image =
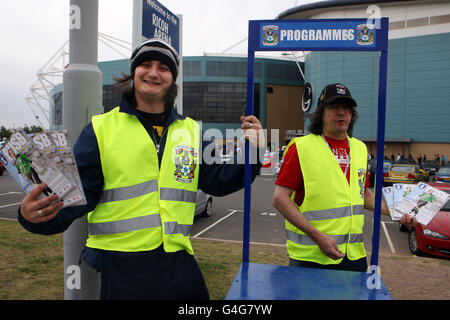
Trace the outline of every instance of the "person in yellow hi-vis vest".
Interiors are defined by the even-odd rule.
[[[276,184],[273,199],[273,205],[286,219],[287,248],[290,259],[290,266],[322,268],[365,272],[367,268],[366,253],[363,241],[364,209],[373,210],[374,204],[374,193],[368,188],[367,169],[367,149],[364,143],[352,137],[353,128],[358,116],[356,109],[356,102],[345,85],[338,83],[328,85],[323,89],[319,97],[316,110],[312,115],[309,128],[311,134],[293,139],[284,151],[283,162]],[[405,215],[400,222],[410,225],[417,222]],[[383,200],[382,213],[389,216],[388,208]]]
[[[228,164],[206,161],[204,149],[213,150],[207,143],[201,141],[200,127],[194,120],[178,113],[174,105],[178,90],[175,82],[179,71],[179,56],[169,44],[157,39],[151,39],[144,42],[133,51],[130,61],[130,74],[115,79],[122,90],[122,100],[119,106],[106,113],[92,117],[92,122],[84,128],[74,147],[74,153],[87,201],[87,205],[61,208],[62,203],[53,196],[36,200],[45,187],[40,185],[29,193],[23,200],[19,212],[19,222],[29,231],[42,234],[52,234],[65,231],[76,218],[88,215],[88,237],[86,247],[81,256],[90,265],[101,273],[101,299],[209,299],[209,294],[201,272],[194,257],[189,237],[194,218],[197,190],[216,196],[224,196],[244,187],[244,164]],[[261,133],[262,123],[254,116],[241,116],[243,134],[256,147],[266,145]],[[251,167],[253,180],[262,165],[260,160]]]

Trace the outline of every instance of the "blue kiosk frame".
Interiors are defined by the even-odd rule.
[[[378,273],[378,261],[381,209],[382,182],[375,185],[375,201],[373,225],[371,265],[372,272],[355,272],[319,269],[297,268],[253,263],[249,262],[251,183],[249,156],[249,146],[247,140],[246,149],[243,242],[243,259],[242,264],[226,296],[227,300],[299,300],[334,299],[367,300],[392,299]],[[377,155],[377,168],[383,168],[385,131],[386,89],[388,37],[388,17],[376,20],[377,25],[369,24],[367,19],[319,19],[297,20],[261,20],[249,21],[247,91],[247,115],[253,114],[254,94],[254,67],[255,51],[380,51],[378,98]],[[383,170],[376,170],[376,181],[383,181]]]

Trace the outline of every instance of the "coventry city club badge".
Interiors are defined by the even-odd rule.
[[[368,24],[357,25],[357,43],[360,45],[369,45],[373,44],[374,38],[374,25]]]
[[[272,25],[267,25],[262,28],[262,44],[266,46],[270,46],[277,45],[278,43],[279,33],[278,26]]]
[[[198,155],[197,151],[189,146],[183,145],[178,145],[175,149],[175,163],[176,169],[174,173],[174,178],[178,181],[184,183],[190,183],[194,180],[195,176],[195,171],[198,161]]]

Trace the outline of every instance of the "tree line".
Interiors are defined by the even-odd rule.
[[[6,127],[2,126],[0,128],[0,141],[2,141],[4,139],[8,139],[14,131],[14,129],[7,129]],[[23,130],[28,134],[41,132],[44,130],[39,126],[31,125],[33,126],[27,126],[23,127]]]

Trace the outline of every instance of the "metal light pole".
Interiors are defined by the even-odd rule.
[[[70,0],[69,54],[69,67],[63,72],[63,127],[68,131],[71,138],[72,147],[83,127],[89,122],[92,115],[103,112],[102,101],[102,74],[97,65],[98,59],[98,0]],[[64,235],[64,258],[65,288],[64,292],[66,300],[87,300],[98,299],[100,294],[100,278],[96,271],[83,261],[79,266],[80,255],[85,246],[87,235],[87,220],[85,216],[73,222]]]

